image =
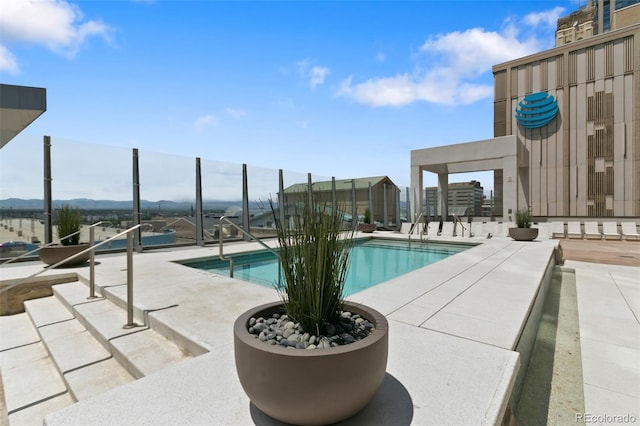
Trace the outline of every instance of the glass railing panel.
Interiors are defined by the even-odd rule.
[[[90,238],[89,233],[89,225],[100,221],[104,222],[95,229],[95,242],[106,240],[127,227],[132,220],[133,181],[131,172],[132,164],[132,149],[52,137],[51,142],[52,206],[53,240],[59,239],[55,223],[57,210],[66,204],[80,209],[83,224],[79,242],[88,242]],[[97,250],[109,249],[108,245],[104,245]]]
[[[278,201],[279,181],[279,170],[247,165],[248,186],[249,216],[249,232],[253,235],[259,238],[271,238],[276,237],[274,212],[278,215],[279,207]]]
[[[242,164],[201,159],[203,211],[204,242],[219,241],[219,229],[220,217],[224,216],[236,224],[241,225],[242,221]],[[228,224],[223,224],[222,235],[224,240],[240,240],[242,236],[237,229]]]
[[[145,228],[142,232],[142,246],[148,246],[174,244],[196,244],[196,237],[195,202],[196,162],[194,158],[148,151],[139,151],[138,157],[140,186],[140,202],[141,222],[151,224],[152,229]]]
[[[0,259],[6,259],[20,255],[35,248],[44,237],[42,220],[44,211],[42,198],[43,188],[43,140],[42,136],[26,135],[18,135],[4,146],[0,152]]]

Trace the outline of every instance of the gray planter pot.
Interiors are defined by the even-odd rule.
[[[371,224],[362,223],[358,225],[358,230],[361,232],[366,233],[370,233],[374,232],[377,228],[377,226],[375,223]]]
[[[350,417],[362,410],[376,393],[383,381],[386,369],[388,346],[388,323],[383,315],[369,307],[345,302],[344,309],[368,319],[375,325],[375,331],[367,337],[352,344],[326,349],[289,349],[274,345],[267,345],[249,334],[247,329],[250,317],[267,317],[276,312],[283,312],[280,301],[253,308],[239,316],[234,325],[234,343],[236,368],[242,387],[254,405],[266,414],[283,422],[301,425],[319,425],[335,423]]]
[[[90,247],[89,244],[81,244],[77,245],[72,245],[68,246],[58,245],[54,245],[47,247],[40,248],[38,252],[41,261],[48,265],[53,265],[65,259]],[[90,251],[63,263],[61,266],[72,266],[84,263],[90,259]]]
[[[524,228],[510,227],[509,230],[509,236],[513,239],[517,241],[531,241],[538,237],[538,228]]]

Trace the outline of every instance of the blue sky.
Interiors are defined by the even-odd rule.
[[[579,1],[223,1],[114,0],[90,1],[52,0],[0,0],[0,79],[2,83],[47,87],[48,110],[25,130],[26,134],[159,152],[341,178],[387,175],[398,185],[410,185],[410,150],[489,138],[493,136],[493,65],[553,47],[557,18],[578,8]],[[487,173],[478,175],[486,189],[492,186]],[[468,175],[450,177],[450,181],[467,180]],[[435,177],[427,176],[426,184],[435,184]]]

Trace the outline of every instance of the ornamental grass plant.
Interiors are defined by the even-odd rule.
[[[299,323],[305,332],[320,335],[326,331],[326,326],[337,323],[344,298],[344,284],[350,261],[350,252],[353,241],[353,230],[343,231],[343,214],[339,211],[313,201],[296,205],[290,221],[281,222],[271,202],[271,208],[274,213],[277,237],[280,247],[279,252],[285,282],[276,285],[286,313],[294,321]]]
[[[530,228],[532,223],[532,218],[528,210],[518,210],[516,213],[516,224],[518,228]]]
[[[79,233],[81,226],[81,216],[79,208],[74,208],[69,205],[63,205],[57,212],[56,217],[57,231],[58,237],[63,246],[75,245],[79,244],[80,235]],[[68,236],[75,233],[75,235]]]

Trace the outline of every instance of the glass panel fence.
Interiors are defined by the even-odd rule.
[[[43,185],[43,175],[42,171],[43,157],[42,137],[23,135],[18,135],[0,150],[0,258],[4,259],[14,257],[36,248],[39,243],[44,240],[44,234],[43,215],[44,211],[42,199]]]
[[[202,203],[202,240],[198,238],[198,209],[196,188],[197,170],[195,158],[59,139],[51,137],[52,212],[55,224],[55,211],[66,204],[80,209],[83,223],[81,241],[89,241],[89,225],[102,220],[102,225],[95,228],[97,242],[103,241],[134,224],[134,150],[137,154],[140,204],[140,221],[151,226],[140,233],[143,247],[173,245],[196,245],[199,241],[212,244],[217,242],[220,234],[225,240],[243,240],[243,235],[233,225],[224,224],[220,233],[220,220],[223,216],[260,238],[275,237],[273,211],[287,221],[294,212],[296,204],[308,198],[308,172],[282,171],[284,197],[279,194],[280,170],[246,165],[247,199],[243,203],[243,165],[204,159],[200,160]],[[0,220],[1,242],[18,241],[19,248],[2,247],[1,257],[13,257],[29,243],[34,248],[45,240],[44,199],[44,137],[20,134],[0,151]],[[335,206],[345,214],[345,228],[351,228],[363,221],[366,209],[372,209],[372,220],[384,229],[396,229],[414,213],[417,199],[412,189],[395,187],[389,180],[367,182],[361,179],[353,180],[336,178]],[[332,177],[311,174],[313,200],[329,204],[333,202]],[[126,238],[103,245],[102,250],[120,250],[126,248]],[[55,241],[58,237],[53,227],[52,235]]]

